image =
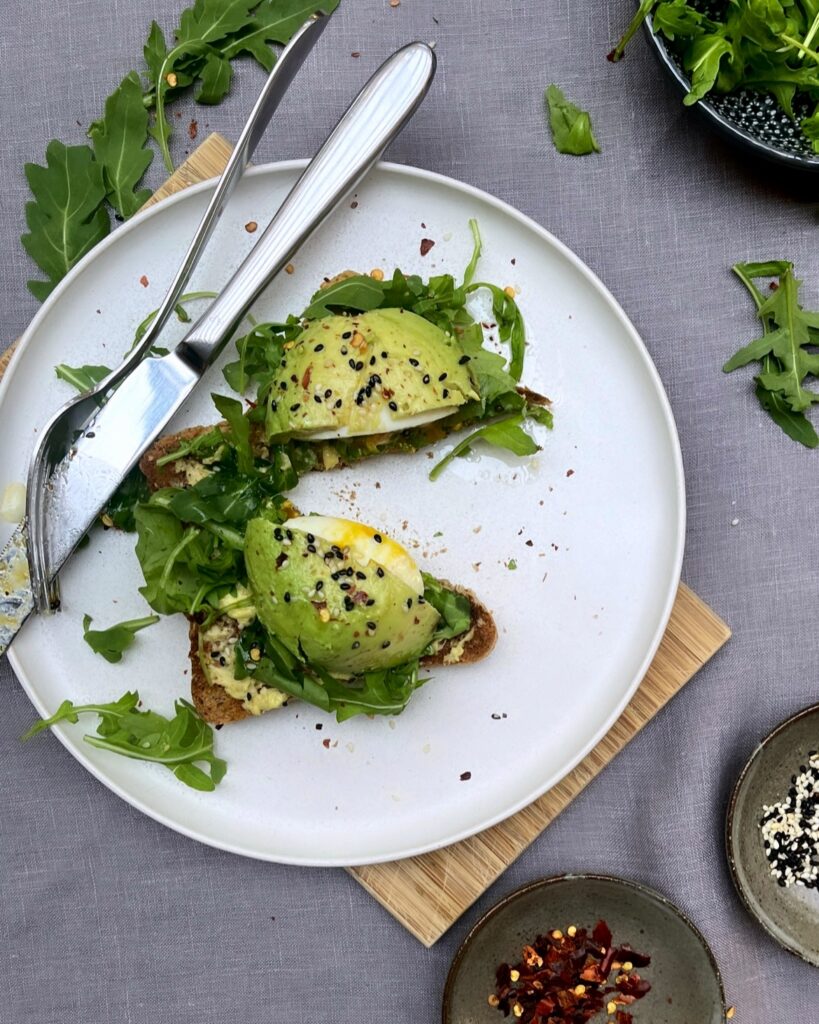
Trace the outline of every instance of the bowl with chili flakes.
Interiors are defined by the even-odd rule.
[[[734,1015],[726,1006],[719,968],[703,936],[678,908],[662,895],[636,883],[605,875],[558,875],[529,884],[505,897],[472,928],[455,956],[445,985],[442,1024],[501,1024],[506,1019],[523,1024],[584,1024],[588,1021],[608,1021],[612,1024],[720,1024]]]

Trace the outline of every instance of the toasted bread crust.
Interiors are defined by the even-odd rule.
[[[422,667],[446,666],[476,663],[489,655],[494,647],[497,639],[497,630],[491,614],[484,604],[469,589],[441,581],[467,598],[471,606],[471,623],[467,633],[443,642],[436,652],[421,659]],[[189,618],[189,624],[192,701],[201,717],[211,724],[221,725],[252,717],[240,700],[230,696],[223,687],[209,682],[202,666],[199,654],[199,625],[195,618]]]

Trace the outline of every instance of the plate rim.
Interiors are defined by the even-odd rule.
[[[738,873],[738,863],[743,859],[738,854],[738,846],[735,840],[734,830],[737,806],[750,772],[763,752],[778,736],[800,720],[819,713],[819,702],[805,707],[784,719],[757,743],[744,765],[732,789],[726,810],[724,836],[725,844],[725,853],[731,878],[736,892],[749,915],[780,947],[811,966],[819,968],[819,956],[812,958],[787,942],[769,926],[767,915],[760,914],[752,903],[749,894],[750,888],[743,885]]]
[[[485,912],[469,930],[456,951],[447,974],[442,1000],[442,1024],[452,1024],[449,1004],[460,967],[474,939],[495,916],[518,899],[538,889],[546,889],[567,881],[589,881],[614,883],[657,901],[688,926],[705,952],[714,972],[722,1003],[723,1015],[727,1010],[724,985],[720,969],[714,953],[704,935],[683,910],[668,897],[649,886],[635,880],[605,873],[593,872],[566,872],[537,879],[518,887],[507,894]]]
[[[524,228],[533,232],[560,254],[591,285],[621,325],[650,380],[661,413],[672,454],[676,516],[672,567],[654,634],[635,673],[618,704],[594,734],[556,774],[542,781],[513,805],[469,827],[430,842],[357,858],[353,866],[347,858],[283,855],[220,839],[182,824],[133,795],[96,766],[79,744],[73,743],[63,724],[51,729],[70,754],[103,785],[140,812],[180,834],[211,847],[266,862],[315,867],[348,867],[391,862],[421,855],[456,844],[514,816],[564,779],[600,742],[614,726],[640,686],[665,634],[679,588],[686,535],[686,492],[681,447],[671,404],[655,365],[642,338],[613,294],[582,259],[538,222],[501,199],[477,187],[435,171],[382,160],[375,168],[400,178],[417,179],[459,192],[489,205]],[[51,293],[24,332],[0,384],[0,406],[13,383],[20,364],[43,320],[78,276],[124,234],[184,200],[213,188],[218,176],[183,189],[140,212],[110,234],[79,261]],[[21,685],[41,717],[49,714],[11,645],[7,657]],[[245,175],[252,177],[303,170],[310,163],[306,158],[258,164],[248,168]]]

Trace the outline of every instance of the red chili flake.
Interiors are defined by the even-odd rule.
[[[566,477],[568,478],[574,475],[575,471],[572,469],[570,469],[566,471]]]
[[[512,266],[516,265],[516,258],[512,258],[511,261]]]
[[[191,140],[196,139],[198,132],[198,123],[196,119],[192,119],[188,127],[188,133]]]
[[[430,250],[435,246],[435,241],[427,238],[422,238],[420,245],[420,252],[421,256],[426,256]]]
[[[331,741],[329,738],[325,738],[322,742],[322,744],[325,749],[329,749],[331,745]]]
[[[466,771],[460,774],[460,781],[469,781],[473,775],[470,771]]]
[[[350,208],[352,209],[356,209],[359,205],[357,201],[353,200],[350,204]]]
[[[632,970],[623,973],[623,963],[646,965],[651,957],[634,951],[628,946],[613,946],[611,932],[606,922],[601,919],[592,930],[570,926],[565,933],[553,928],[522,949],[521,962],[513,966],[504,962],[496,969],[496,991],[489,995],[488,1002],[508,1016],[512,1014],[524,1024],[585,1024],[613,1004],[617,1008],[612,1024],[633,1024],[632,1014],[618,1008],[631,1004],[645,995],[652,987]],[[608,980],[615,963],[617,974],[613,984]]]
[[[146,275],[143,274],[139,280],[139,282],[143,287],[147,288],[149,285],[149,280]]]
[[[355,58],[359,58],[361,55],[360,51],[355,51],[351,53],[351,57]]]
[[[769,289],[773,291],[774,291],[778,290],[779,286],[778,282],[774,281],[771,281],[769,285]]]
[[[306,390],[309,386],[311,378],[312,368],[312,363],[306,369],[303,375],[301,382],[302,388]]]

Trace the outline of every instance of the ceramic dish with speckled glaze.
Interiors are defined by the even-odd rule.
[[[814,152],[810,141],[801,130],[799,121],[813,112],[813,105],[798,97],[794,102],[795,121],[791,119],[782,109],[772,95],[745,89],[722,95],[710,92],[707,98],[699,101],[694,107],[725,139],[760,158],[802,172],[819,173],[819,154]],[[662,36],[654,33],[650,16],[645,23],[646,33],[661,64],[679,87],[683,96],[690,90],[690,81],[677,55]]]
[[[444,988],[442,1024],[503,1024],[503,1015],[488,1003],[488,995],[493,992],[498,965],[517,962],[523,948],[540,933],[572,924],[590,928],[601,918],[607,922],[617,943],[626,943],[651,956],[651,963],[639,972],[652,985],[650,992],[636,1004],[624,1008],[634,1015],[634,1024],[722,1024],[726,1018],[725,998],[718,966],[703,936],[676,906],[663,896],[635,882],[608,876],[587,874],[554,876],[527,885],[506,896],[472,928],[455,956]]]
[[[739,777],[729,803],[726,825],[726,846],[729,865],[735,886],[748,911],[777,942],[793,953],[815,966],[819,966],[819,890],[802,886],[780,886],[772,875],[765,853],[760,825],[764,805],[772,805],[785,797],[792,785],[792,778],[806,762],[809,752],[819,748],[819,703],[802,711],[783,722],[758,745]]]

